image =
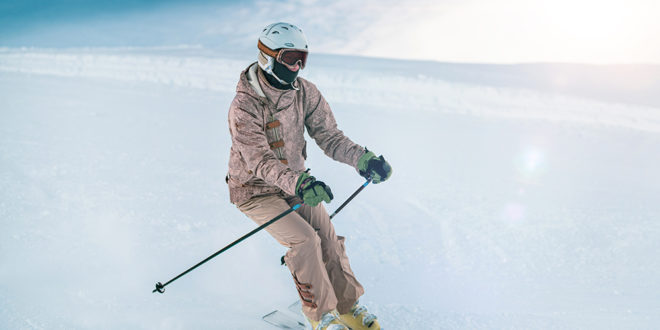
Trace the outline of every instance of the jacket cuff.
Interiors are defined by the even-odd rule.
[[[287,174],[288,175],[284,178],[283,183],[280,187],[283,191],[289,195],[296,195],[296,187],[298,180],[300,176],[303,172],[301,171],[292,171]]]

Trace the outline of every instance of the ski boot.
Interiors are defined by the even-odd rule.
[[[380,326],[376,316],[368,312],[366,307],[356,302],[349,313],[339,315],[341,321],[348,326],[351,330],[381,330]]]
[[[326,313],[322,316],[320,321],[315,321],[308,319],[309,323],[311,324],[313,330],[349,330],[349,328],[347,327],[340,321],[338,312],[335,310]]]

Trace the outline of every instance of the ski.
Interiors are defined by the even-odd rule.
[[[297,329],[302,330],[307,328],[302,312],[300,300],[296,300],[295,302],[288,306],[288,312],[276,310],[262,317],[264,321],[270,324],[278,327],[282,329]]]
[[[277,327],[281,329],[289,329],[302,330],[306,329],[306,325],[302,322],[294,317],[284,312],[276,310],[262,317],[264,321]]]
[[[302,304],[300,300],[298,299],[288,306],[288,310],[297,315],[303,315],[302,312]]]

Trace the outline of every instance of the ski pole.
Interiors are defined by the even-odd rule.
[[[251,231],[205,259],[172,279],[163,284],[160,282],[156,283],[155,288],[152,293],[158,292],[160,293],[164,293],[164,287],[198,267],[246,239],[261,230],[267,227],[278,220],[301,207],[302,204],[297,204],[274,218]],[[351,195],[329,218],[331,219],[339,212],[358,194],[371,182],[371,178],[368,178],[366,182]]]
[[[331,219],[345,207],[348,203],[352,201],[352,199],[364,189],[371,181],[371,177],[368,177],[366,182],[359,188],[342,204],[330,215],[330,219]]]
[[[368,177],[366,182],[359,188],[331,214],[329,218],[331,219],[345,207],[348,203],[352,201],[353,198],[357,196],[371,181],[371,177]],[[281,265],[285,265],[286,263],[285,262],[284,257],[283,255],[280,259]]]
[[[163,289],[169,284],[210,260],[234,246],[249,237],[261,230],[267,227],[278,220],[299,208],[302,204],[297,204],[292,207],[274,218],[251,231],[220,250],[216,252],[197,264],[170,280],[163,284],[160,282],[156,283],[156,288],[151,292],[153,293],[158,292],[162,294],[165,290]]]

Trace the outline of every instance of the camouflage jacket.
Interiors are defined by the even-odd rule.
[[[228,174],[226,178],[229,188],[231,202],[238,205],[254,196],[284,192],[287,195],[295,195],[295,188],[299,175],[305,170],[306,144],[304,137],[305,129],[325,153],[333,159],[347,164],[357,169],[358,160],[364,153],[363,147],[354,143],[339,130],[329,105],[313,83],[299,77],[293,85],[298,89],[288,90],[280,90],[270,86],[263,73],[255,62],[242,72],[237,87],[237,92],[229,108],[228,120],[232,143],[230,151]]]

